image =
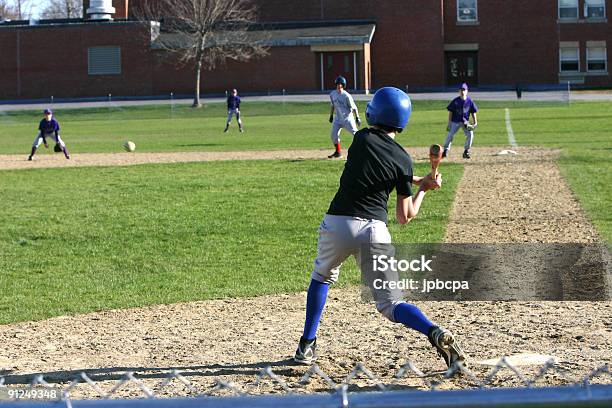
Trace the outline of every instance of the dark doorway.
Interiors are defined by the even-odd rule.
[[[349,51],[347,52],[325,52],[321,53],[321,63],[322,85],[322,89],[335,89],[334,80],[341,75],[347,80],[347,89],[356,89],[357,85],[355,79],[356,74],[355,67],[355,51]]]
[[[461,82],[466,82],[470,85],[478,85],[478,56],[476,51],[463,51],[459,52],[446,52],[446,60],[447,86],[458,86]]]

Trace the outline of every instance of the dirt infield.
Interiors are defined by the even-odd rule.
[[[66,160],[61,154],[53,154],[45,153],[36,155],[33,161],[27,161],[27,155],[0,155],[0,170],[11,170],[49,168],[102,166],[123,166],[147,164],[210,161],[239,160],[276,160],[281,159],[290,160],[313,159],[328,160],[329,149],[323,150],[292,150],[258,151],[212,152],[202,152],[118,153],[91,153],[73,154],[70,160]],[[474,156],[473,164],[493,162],[499,162],[500,158],[493,155],[501,150],[500,148],[473,148]],[[407,148],[415,161],[428,161],[427,148]],[[541,149],[533,149],[525,152],[514,162],[519,162],[528,157],[554,154],[549,151]],[[459,154],[447,160],[451,162],[465,162]]]
[[[293,365],[290,361],[303,326],[305,297],[304,292],[296,294],[195,302],[125,310],[115,310],[0,326],[0,367],[8,385],[30,382],[34,373],[43,373],[48,381],[65,383],[81,371],[87,371],[107,391],[125,371],[133,371],[154,389],[165,373],[178,368],[201,391],[211,388],[217,378],[236,383],[239,388],[252,386],[259,371],[268,366],[298,392],[324,391],[327,387],[320,378],[305,386],[296,386],[306,368]],[[445,239],[448,243],[551,242],[599,242],[600,238],[577,203],[554,162],[557,152],[543,149],[519,149],[518,156],[493,156],[499,148],[474,149],[474,159],[467,163],[451,215]],[[547,373],[538,385],[566,384],[580,378],[594,368],[612,362],[612,302],[418,302],[419,306],[435,321],[453,330],[470,356],[474,373],[483,378],[491,369],[477,361],[524,352],[552,355],[559,359],[558,368],[566,372]],[[340,383],[358,361],[384,381],[388,381],[408,359],[426,373],[445,368],[423,336],[382,318],[371,304],[362,303],[356,288],[331,291],[319,332],[320,367],[335,381]],[[161,154],[78,155],[70,163],[53,156],[41,156],[33,163],[0,156],[1,168],[14,168],[95,165],[120,165],[159,162],[244,159],[250,157],[296,159],[322,157],[323,151],[263,153],[258,152]],[[492,382],[496,386],[516,386],[521,382],[506,369]],[[474,385],[466,377],[457,377],[443,383],[441,388],[457,388]],[[424,381],[413,376],[400,380],[400,388],[425,388]],[[279,392],[280,388],[268,380],[249,390],[253,393]],[[354,381],[351,390],[373,390],[374,382],[362,378]],[[162,395],[187,395],[187,390],[181,385],[162,391]],[[73,397],[91,397],[96,394],[81,386]],[[418,160],[426,160],[426,149],[415,149],[412,155]],[[124,396],[141,395],[134,386],[119,391]],[[520,368],[532,376],[540,366],[526,366]],[[595,378],[594,382],[612,383],[612,377]],[[310,265],[305,265],[298,273],[309,274]],[[462,161],[454,151],[450,161]]]
[[[160,163],[196,162],[203,161],[285,159],[322,159],[327,157],[328,150],[295,150],[261,151],[211,152],[137,153],[93,153],[73,154],[70,160],[66,160],[61,154],[44,154],[36,155],[33,161],[26,161],[27,155],[0,155],[0,169],[19,169],[42,168],[102,166],[123,166]]]

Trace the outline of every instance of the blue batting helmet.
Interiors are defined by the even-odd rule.
[[[411,101],[408,95],[400,89],[392,87],[385,87],[378,90],[371,101],[367,104],[366,113],[367,122],[370,126],[377,125],[382,125],[401,130],[407,125],[412,111],[412,106]]]
[[[345,89],[347,84],[347,83],[346,79],[342,76],[338,76],[335,80],[335,83],[336,85],[341,84]]]

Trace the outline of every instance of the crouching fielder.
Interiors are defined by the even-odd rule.
[[[28,160],[31,161],[36,152],[37,148],[42,144],[48,149],[48,145],[47,138],[50,137],[56,142],[55,151],[62,151],[67,159],[70,159],[70,157],[65,144],[59,134],[60,127],[59,124],[55,118],[53,118],[53,112],[49,109],[44,109],[44,117],[40,122],[38,128],[39,132],[34,141]]]
[[[364,274],[368,274],[367,250],[374,244],[381,246],[392,244],[387,225],[387,208],[389,196],[393,190],[397,190],[396,219],[401,224],[405,224],[417,216],[427,191],[441,186],[442,180],[439,174],[434,180],[431,175],[424,177],[414,176],[411,157],[394,138],[407,124],[412,110],[410,98],[398,88],[386,87],[376,92],[366,111],[367,122],[371,126],[357,132],[349,149],[348,159],[340,180],[340,186],[319,228],[318,251],[308,290],[304,330],[294,357],[296,363],[309,364],[316,360],[316,333],[326,300],[329,288],[338,278],[341,265],[351,255],[355,257]],[[449,367],[457,361],[463,361],[465,356],[450,331],[433,324],[415,305],[404,302],[397,293],[375,293],[377,311],[393,322],[400,323],[425,335]],[[419,188],[413,196],[412,183]]]

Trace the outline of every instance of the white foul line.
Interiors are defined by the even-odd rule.
[[[505,117],[506,129],[507,131],[509,144],[513,147],[516,148],[518,147],[511,124],[510,117],[510,110],[507,108],[505,108]]]

